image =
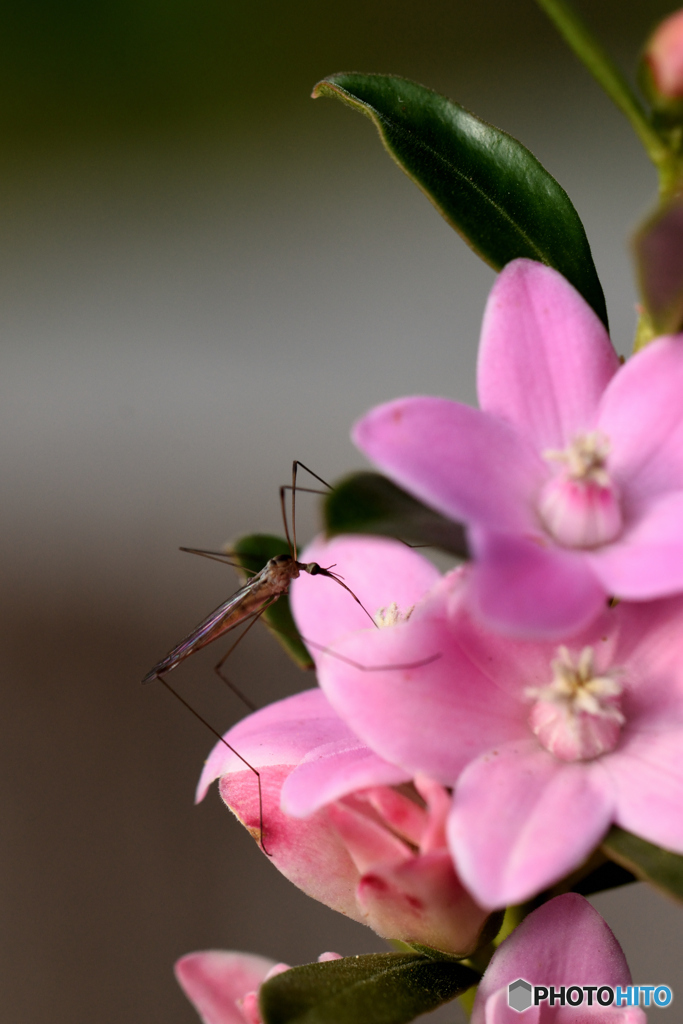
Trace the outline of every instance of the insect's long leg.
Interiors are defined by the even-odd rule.
[[[289,531],[287,516],[285,502],[285,492],[288,488],[285,486],[280,486],[280,498],[281,510],[285,534],[291,557],[296,561],[297,559],[295,548],[293,547]]]
[[[259,844],[264,853],[268,856],[272,856],[266,848],[263,836],[264,830],[262,787],[260,772],[252,765],[233,747],[225,740],[221,733],[217,730],[178,693],[161,675],[159,680],[174,697],[183,705],[249,769],[254,773],[257,779],[259,808]]]
[[[300,467],[303,469],[326,487],[330,492],[334,488],[326,481],[299,460],[294,460],[293,467],[293,471],[296,467]]]
[[[332,487],[317,474],[312,471],[304,464],[298,460],[294,460],[292,466],[292,483],[291,487],[292,493],[292,526],[294,553],[294,559],[297,560],[296,524],[295,505],[297,487],[296,486],[296,479],[299,466],[331,491]],[[307,488],[298,488],[301,490],[311,490]]]
[[[232,567],[253,576],[257,575],[257,571],[249,569],[238,562],[230,561],[230,554],[226,552],[211,551],[181,546],[179,550],[186,553],[190,553],[204,557],[210,560],[215,560],[222,564]]]
[[[418,661],[409,663],[396,663],[385,665],[364,665],[336,652],[329,646],[320,644],[302,636],[300,637],[306,644],[359,670],[364,671],[378,671],[407,670],[426,666],[441,658],[442,654],[439,652]]]
[[[229,688],[245,705],[252,713],[259,709],[247,698],[238,687],[222,674],[221,669],[226,660],[255,624],[266,609],[277,599],[273,598],[262,606],[260,610],[253,615],[249,624],[242,632],[237,639],[214,667],[214,670],[218,676]]]
[[[284,529],[291,555],[296,562],[298,557],[296,535],[296,490],[319,494],[324,493],[310,488],[297,487],[296,482],[297,473],[299,466],[325,486],[329,491],[333,489],[330,484],[311,470],[304,464],[298,460],[294,460],[292,466],[292,484],[280,487],[280,500]],[[291,490],[292,494],[291,512],[292,530],[292,536],[290,536],[285,503],[285,490]]]

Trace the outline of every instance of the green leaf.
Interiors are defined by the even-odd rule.
[[[607,855],[631,872],[639,879],[650,882],[660,889],[680,900],[683,899],[683,856],[657,846],[614,825],[601,845]]]
[[[328,535],[348,533],[370,534],[395,537],[433,546],[465,559],[469,557],[464,527],[424,505],[381,475],[373,472],[359,472],[342,479],[324,499],[323,510]]]
[[[478,982],[480,976],[469,968],[450,959],[440,959],[409,953],[386,953],[360,956],[296,967],[276,976],[262,986],[260,992],[260,1007],[265,1024],[404,1024],[448,1001]]]
[[[483,121],[450,100],[414,82],[394,76],[341,73],[322,80],[314,88],[313,97],[334,96],[372,119],[389,154],[481,258],[498,271],[514,258],[527,257],[554,267],[572,283],[607,326],[605,301],[583,226],[567,194],[531,153],[513,137]]]
[[[283,595],[263,612],[262,619],[271,632],[287,652],[301,668],[310,669],[314,668],[314,663],[298,631],[292,615],[288,595]],[[291,553],[286,539],[272,535],[260,534],[252,534],[240,538],[230,545],[230,553],[241,567],[253,573],[262,569],[269,559],[277,555]],[[250,577],[245,571],[241,576],[246,583]]]

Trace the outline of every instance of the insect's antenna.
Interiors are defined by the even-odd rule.
[[[332,579],[342,587],[351,595],[367,616],[375,627],[380,628],[374,618],[357,596],[342,580],[340,576],[330,571],[331,567],[325,568],[319,567],[317,574],[321,574]]]
[[[262,791],[261,776],[258,770],[251,765],[242,755],[225,740],[221,733],[217,730],[178,693],[161,675],[158,679],[174,697],[182,704],[221,742],[256,775],[258,786],[259,816],[259,844],[266,856],[273,857],[266,848],[263,837],[264,828]]]

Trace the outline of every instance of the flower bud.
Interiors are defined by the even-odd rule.
[[[643,64],[643,85],[654,105],[666,107],[669,102],[683,99],[683,10],[679,10],[668,17],[658,26],[646,45]]]

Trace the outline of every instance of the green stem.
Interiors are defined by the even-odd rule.
[[[587,26],[565,0],[535,0],[553,23],[569,46],[617,106],[629,120],[644,146],[650,158],[659,170],[663,188],[669,188],[672,171],[673,154],[652,126],[644,109],[627,81]]]

